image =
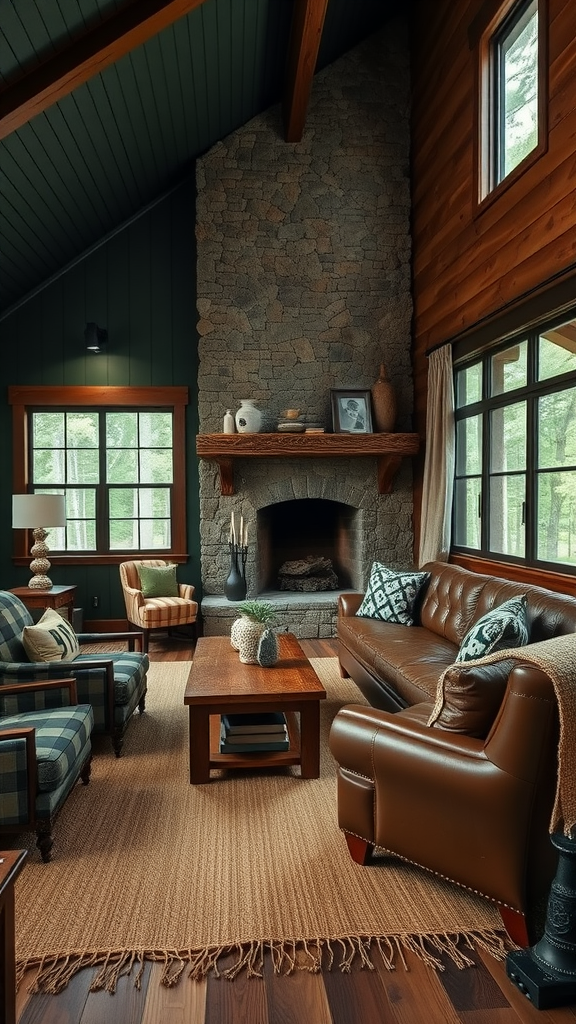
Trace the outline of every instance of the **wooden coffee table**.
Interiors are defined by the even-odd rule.
[[[280,634],[280,657],[274,666],[265,668],[240,662],[238,652],[233,649],[228,636],[202,638],[198,639],[183,701],[189,708],[190,782],[195,784],[209,782],[211,768],[248,768],[299,765],[302,778],[317,778],[319,774],[319,701],[326,698],[326,692],[293,634]],[[288,751],[255,752],[224,754],[219,753],[220,716],[225,713],[252,713],[282,711],[286,715],[290,744]]]

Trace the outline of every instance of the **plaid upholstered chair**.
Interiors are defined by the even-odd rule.
[[[22,639],[24,629],[35,625],[29,612],[19,598],[8,592],[0,591],[0,688],[24,681],[40,681],[68,676],[75,678],[80,702],[92,705],[94,720],[94,733],[110,734],[116,755],[120,756],[126,727],[136,708],[144,712],[149,662],[147,654],[131,650],[115,653],[81,654],[82,645],[124,640],[133,648],[135,640],[144,641],[141,633],[120,633],[75,634],[68,622],[55,613],[62,624],[61,630],[66,639],[61,660],[31,661],[26,652]],[[70,658],[70,650],[77,642],[78,654],[74,649]]]
[[[193,624],[195,635],[198,610],[198,604],[193,598],[195,587],[189,584],[179,584],[176,580],[176,566],[161,560],[150,560],[128,561],[120,564],[119,569],[127,616],[130,627],[144,632],[144,651],[148,650],[149,637],[152,630],[164,630],[169,632],[176,627]]]
[[[51,859],[53,820],[79,778],[86,785],[89,780],[91,763],[91,736],[94,720],[91,705],[78,704],[75,679],[70,678],[31,683],[22,682],[0,687],[0,834],[36,830],[39,852],[46,863]]]

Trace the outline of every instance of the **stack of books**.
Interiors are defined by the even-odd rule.
[[[289,741],[285,715],[280,712],[271,712],[267,713],[254,713],[226,714],[221,716],[220,753],[245,753],[259,751],[287,751],[289,747]]]

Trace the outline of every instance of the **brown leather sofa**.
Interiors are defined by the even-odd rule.
[[[446,676],[443,708],[433,727],[429,723],[441,672],[455,661],[459,646],[470,626],[492,608],[517,595],[526,594],[530,643],[576,631],[576,598],[468,571],[456,566],[433,561],[422,568],[431,574],[411,627],[356,616],[363,595],[346,593],[340,600],[337,629],[341,674],[352,677],[373,707],[352,703],[334,717],[329,746],[338,764],[338,818],[354,860],[365,864],[376,846],[495,900],[509,934],[521,945],[529,945],[539,937],[557,859],[548,835],[557,773],[558,710],[553,684],[544,672],[523,662],[520,648],[516,658],[484,666],[458,664]]]

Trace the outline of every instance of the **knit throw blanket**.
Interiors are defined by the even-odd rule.
[[[568,634],[519,648],[502,650],[464,664],[471,665],[484,665],[511,658],[520,664],[531,664],[544,671],[552,681],[558,702],[559,718],[558,781],[549,832],[563,831],[567,837],[576,837],[574,830],[576,823],[576,634]],[[442,708],[446,669],[439,680],[436,701],[429,720],[429,725],[435,720]]]

